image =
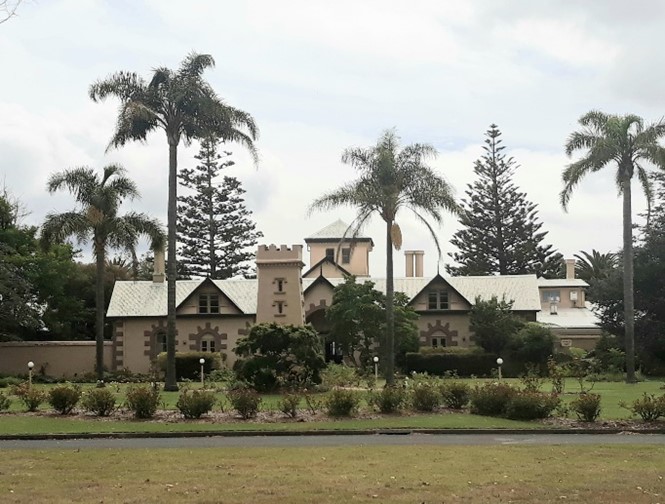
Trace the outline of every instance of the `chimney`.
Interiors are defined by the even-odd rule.
[[[163,248],[159,248],[154,251],[153,276],[153,283],[163,283],[165,279],[165,252]]]
[[[414,251],[415,259],[415,277],[423,277],[423,269],[424,251],[420,250],[416,251]]]
[[[575,279],[575,263],[576,263],[575,259],[567,259],[565,260],[566,272],[566,279]]]
[[[410,250],[406,250],[404,253],[406,262],[405,269],[405,277],[414,277],[414,251]]]

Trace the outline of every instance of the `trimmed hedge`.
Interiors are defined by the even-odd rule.
[[[408,372],[426,373],[430,375],[437,375],[442,376],[449,372],[456,372],[459,377],[467,377],[471,375],[480,376],[490,376],[492,369],[497,367],[496,361],[497,357],[493,354],[473,352],[467,353],[406,353],[406,365]]]
[[[213,370],[220,369],[221,365],[220,353],[204,352],[177,352],[175,356],[176,376],[178,380],[185,379],[196,380],[200,380],[200,372],[201,366],[199,362],[201,358],[205,358],[204,368],[204,372],[206,376]],[[166,372],[166,353],[162,352],[157,356],[157,364],[160,370],[164,373]]]

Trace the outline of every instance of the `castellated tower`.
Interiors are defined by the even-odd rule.
[[[294,245],[290,248],[283,244],[279,248],[274,245],[259,245],[256,257],[258,285],[256,323],[273,322],[282,324],[303,325],[305,320],[304,311],[304,301],[301,270],[304,265],[302,258],[302,245]]]

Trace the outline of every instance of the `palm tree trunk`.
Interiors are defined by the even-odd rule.
[[[167,325],[166,329],[167,359],[165,384],[164,391],[178,391],[175,364],[176,318],[176,234],[177,186],[177,142],[169,136],[169,177],[168,212],[167,221],[168,233],[167,246],[168,250],[167,269]]]
[[[386,385],[394,385],[394,333],[395,329],[394,324],[394,301],[393,258],[393,247],[391,231],[392,226],[392,222],[386,221],[387,228],[386,241],[386,343],[385,358],[386,360],[384,369],[385,373]]]
[[[95,305],[96,315],[96,334],[95,338],[96,346],[96,369],[97,381],[99,386],[103,385],[104,373],[104,317],[105,303],[104,288],[105,266],[105,251],[103,246],[95,241],[96,265]]]
[[[624,276],[623,280],[624,300],[625,338],[626,364],[626,383],[636,383],[635,370],[634,316],[633,265],[632,222],[631,179],[626,177],[622,183],[623,201],[623,262]]]

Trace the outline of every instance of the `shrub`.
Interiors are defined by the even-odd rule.
[[[564,390],[565,384],[565,371],[564,367],[557,362],[554,356],[550,356],[548,359],[547,364],[548,375],[552,383],[552,391],[557,394],[562,394]]]
[[[187,419],[198,419],[203,415],[208,413],[212,410],[215,403],[215,397],[214,393],[209,391],[195,390],[190,392],[189,390],[183,390],[178,399],[176,406],[183,416]]]
[[[355,368],[347,366],[343,364],[329,364],[321,373],[322,384],[330,388],[337,387],[341,387],[358,386],[360,382],[360,378]]]
[[[627,408],[635,415],[640,416],[643,421],[654,421],[661,417],[665,416],[665,396],[656,397],[655,395],[644,393],[642,397],[633,401],[630,407],[622,406]]]
[[[360,402],[360,398],[358,393],[351,390],[335,389],[325,398],[325,404],[326,410],[329,416],[337,417],[350,416],[356,412]]]
[[[239,387],[227,392],[227,395],[230,402],[235,411],[244,419],[248,419],[254,417],[258,413],[261,400],[261,398],[256,390],[246,387]]]
[[[527,364],[538,365],[544,368],[546,364],[548,357],[553,354],[556,338],[552,332],[548,327],[535,323],[527,323],[515,336],[511,341],[509,346],[512,359]]]
[[[126,395],[126,405],[134,414],[135,418],[143,419],[152,418],[157,410],[160,398],[159,390],[155,387],[151,386],[132,386],[128,388]]]
[[[456,409],[458,410],[464,408],[468,403],[470,399],[471,387],[466,383],[455,381],[444,381],[440,387],[441,399],[443,403],[447,408]]]
[[[486,416],[504,416],[509,402],[518,391],[509,385],[501,383],[488,383],[482,386],[476,386],[470,393],[471,413]]]
[[[588,393],[580,393],[578,397],[571,402],[570,405],[571,410],[575,412],[579,420],[587,422],[594,422],[599,417],[601,410],[600,402],[602,397],[598,394]]]
[[[0,388],[5,388],[18,385],[22,383],[24,381],[21,379],[16,377],[8,376],[6,377],[1,377],[0,380]]]
[[[61,385],[51,389],[48,394],[48,402],[54,410],[63,415],[66,415],[71,413],[78,403],[82,394],[80,386]]]
[[[205,360],[204,367],[204,372],[207,376],[212,370],[221,368],[221,360],[218,353],[206,352],[176,352],[175,359],[176,375],[179,379],[200,380],[201,365],[200,362],[201,357]],[[166,370],[166,353],[160,353],[157,358],[157,367],[164,373]]]
[[[39,388],[30,386],[27,382],[13,387],[13,394],[17,396],[22,401],[25,406],[27,411],[32,412],[36,411],[41,404],[45,401],[47,397],[45,393]]]
[[[380,391],[372,393],[370,397],[370,403],[378,409],[382,413],[394,413],[399,411],[403,407],[406,402],[407,394],[404,388],[396,386],[386,386]]]
[[[430,412],[437,408],[441,401],[441,396],[436,382],[432,381],[420,381],[415,383],[411,390],[411,404],[416,411],[421,411]]]
[[[524,388],[525,391],[532,392],[539,392],[541,388],[545,381],[544,377],[541,377],[539,371],[539,367],[531,364],[526,365],[526,373],[520,377],[520,382]]]
[[[515,420],[531,420],[545,418],[549,417],[559,404],[560,400],[556,395],[533,391],[521,391],[513,396],[508,403],[506,410],[506,414],[507,418]]]
[[[281,398],[279,402],[279,408],[282,413],[291,418],[297,418],[298,408],[302,397],[301,394],[295,393],[285,393]]]
[[[92,413],[98,416],[108,416],[115,408],[116,398],[113,392],[107,388],[95,388],[87,391],[82,398],[82,405],[85,411]]]
[[[427,373],[433,375],[443,376],[456,370],[457,376],[466,377],[473,375],[480,376],[488,376],[496,365],[496,355],[476,352],[470,352],[468,353],[430,353],[426,354],[418,353],[406,353],[406,364],[408,372]]]
[[[11,404],[11,402],[10,398],[2,393],[0,393],[0,411],[4,411],[8,410]]]

